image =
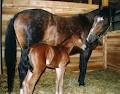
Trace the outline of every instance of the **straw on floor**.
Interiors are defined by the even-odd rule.
[[[97,70],[92,72],[88,72],[86,78],[86,86],[84,87],[80,86],[79,88],[78,84],[77,79],[78,81],[78,73],[75,73],[69,70],[66,71],[64,79],[64,86],[63,91],[64,89],[64,94],[120,94],[120,74],[117,73],[113,71],[106,69],[108,70]],[[55,71],[48,71],[44,73],[41,78],[37,84],[35,89],[34,94],[55,94]],[[0,76],[0,94],[6,94],[7,89],[6,76],[7,78],[5,71],[4,74]],[[18,73],[16,73],[14,88],[13,93],[11,94],[19,94],[19,84]]]

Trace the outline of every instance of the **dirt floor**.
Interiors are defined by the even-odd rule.
[[[120,74],[117,73],[107,69],[108,70],[97,70],[92,72],[88,72],[86,78],[86,86],[84,87],[81,86],[80,88],[78,85],[78,81],[77,83],[78,78],[78,74],[76,71],[76,73],[69,70],[67,70],[64,78],[64,94],[120,94]],[[48,71],[44,73],[41,78],[37,84],[36,88],[35,89],[34,94],[55,94],[55,72],[53,71]],[[5,70],[4,71],[3,75],[0,75],[0,94],[7,94],[7,87],[6,78],[7,76]],[[12,94],[19,94],[19,86],[18,71],[16,74],[15,80],[14,89]]]

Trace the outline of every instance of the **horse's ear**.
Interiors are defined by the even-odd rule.
[[[99,8],[99,16],[100,16],[104,18],[109,18],[110,16],[110,6],[102,6],[100,10]]]

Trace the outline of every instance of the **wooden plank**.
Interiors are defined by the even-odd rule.
[[[17,2],[13,2],[15,3],[11,6],[10,6],[5,3],[5,5],[3,2],[3,13],[10,13],[10,9],[12,13],[15,12],[13,13],[26,9],[37,8],[41,9],[40,8],[48,11],[55,14],[61,15],[65,16],[67,12],[69,15],[72,15],[80,13],[84,13],[89,12],[98,8],[98,6],[96,5],[87,4],[77,3],[67,2],[51,1],[42,1],[34,0],[30,0],[29,3],[23,3],[25,4],[19,3],[20,2],[24,2],[23,0],[21,1]]]
[[[103,65],[105,65],[101,62],[98,62],[94,63],[88,63],[87,69],[90,70],[91,70],[104,69]],[[79,71],[79,64],[68,64],[67,69],[71,69],[73,71]]]
[[[13,7],[14,5],[18,5],[25,6],[30,4],[28,3],[32,0],[13,0]]]
[[[103,37],[103,45],[104,49],[103,47],[104,52],[103,53],[104,63],[104,67],[106,70],[107,66],[107,42],[106,44],[107,40],[107,35]]]
[[[108,37],[113,36],[120,36],[120,30],[115,30],[117,31],[112,31],[107,33]]]
[[[116,66],[110,65],[108,65],[108,69],[114,70],[116,72],[120,73],[120,72],[119,68],[116,68]]]
[[[108,68],[113,69],[111,70],[119,71],[120,73],[120,62],[119,64],[120,60],[120,30],[112,32],[109,32],[107,35],[107,47],[108,45],[107,50],[107,56]]]
[[[92,0],[88,0],[88,4],[92,4]]]
[[[40,8],[36,7],[11,7],[13,8],[9,7],[4,7],[3,10],[3,14],[12,14],[12,15],[17,13],[23,10],[30,9],[34,9],[35,8],[39,9],[43,9],[57,15],[64,16],[70,16],[81,13],[86,13],[90,11],[91,10],[89,10],[85,9],[87,10],[81,9],[76,9],[78,8],[74,9],[76,8],[72,9],[68,8],[64,9],[66,8],[58,9],[51,8],[39,7]]]
[[[39,8],[39,9],[43,9],[57,15],[64,16],[70,16],[80,13],[85,13],[85,11],[81,9],[79,10],[63,9],[54,9],[56,10],[48,8],[41,8],[43,7]],[[9,7],[5,7],[4,9],[3,7],[3,14],[9,14],[13,15],[21,11],[28,9],[33,9],[36,7],[12,7],[14,8]],[[38,8],[37,7],[37,9],[38,9]],[[9,12],[9,10],[10,10],[10,11]]]
[[[102,0],[102,5],[104,6],[108,6],[109,2],[109,0]]]
[[[3,4],[8,4],[6,5],[12,6],[13,4],[13,0],[3,0]]]
[[[104,69],[105,68],[104,59],[103,51],[103,47],[99,46],[93,51],[93,52],[88,62],[88,70],[93,70],[100,69]],[[78,65],[79,61],[79,55],[73,55],[75,56],[71,56],[70,59],[71,62],[68,66],[68,68],[72,70],[73,71],[79,71],[79,63]],[[100,48],[99,50],[97,49]]]
[[[2,73],[2,67],[1,56],[2,58],[1,53],[1,46],[0,48],[0,76]]]
[[[2,14],[2,24],[4,24],[4,21],[10,21],[8,20],[14,16],[10,14],[4,15],[6,14]]]
[[[81,9],[86,10],[86,9],[91,11],[92,10],[96,9],[97,8],[99,7],[96,5],[88,4],[78,3],[68,2],[54,1],[41,1],[35,0],[31,0],[30,2],[30,6],[34,6],[37,7],[35,6],[41,7],[48,7],[56,9],[57,8],[61,9],[64,8],[65,9],[66,8],[75,10],[73,9]],[[47,3],[47,6],[46,5]],[[61,8],[61,6],[62,6],[62,7]]]

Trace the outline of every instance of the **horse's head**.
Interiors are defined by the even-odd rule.
[[[90,20],[92,27],[89,28],[93,28],[89,31],[93,31],[97,34],[99,34],[101,32],[106,31],[110,24],[110,20],[113,15],[112,16],[113,12],[113,8],[112,10],[109,6],[103,7],[105,6],[100,6],[99,8],[90,12],[86,14],[86,17]]]
[[[87,38],[87,42],[91,43],[95,41],[96,40],[96,36],[98,36],[102,31],[104,25],[106,24],[103,18],[103,17],[96,16],[94,19],[94,22],[92,28],[91,28]]]
[[[103,25],[104,27],[105,22],[103,18],[103,17],[96,16],[94,19],[94,22],[92,27],[90,31],[90,33],[93,32],[98,35],[102,29]]]
[[[107,23],[104,25],[109,26],[110,25],[111,19],[112,18],[114,17],[115,12],[115,8],[113,6],[109,5],[110,6],[103,6],[99,7],[98,12],[99,10],[98,16],[103,17],[105,22]]]

